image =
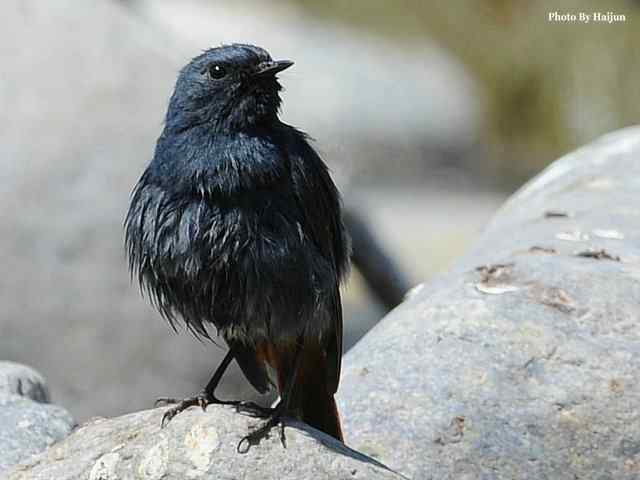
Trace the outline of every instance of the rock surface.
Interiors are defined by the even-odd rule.
[[[146,480],[223,479],[263,480],[268,479],[296,480],[303,479],[333,480],[338,479],[398,479],[403,478],[373,460],[345,447],[331,438],[306,426],[292,422],[286,429],[287,449],[283,448],[277,434],[273,434],[244,454],[236,452],[236,447],[249,426],[259,421],[235,412],[232,408],[210,407],[205,414],[195,407],[175,417],[165,429],[159,429],[163,409],[144,411],[108,420],[104,419],[93,420],[81,427],[66,439],[11,471],[6,480],[95,480],[142,479]]]
[[[48,389],[42,376],[31,368],[11,362],[0,362],[0,475],[13,465],[43,450],[50,445],[68,435],[72,428],[74,423],[70,415],[62,408],[48,403],[49,399]]]
[[[613,133],[562,158],[515,194],[496,216],[474,248],[441,277],[415,289],[408,299],[367,334],[345,357],[340,400],[349,445],[416,479],[639,479],[640,473],[640,306],[640,126]]]

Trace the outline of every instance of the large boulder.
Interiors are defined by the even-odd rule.
[[[562,158],[516,193],[496,216],[472,250],[439,278],[414,290],[412,296],[367,334],[346,356],[339,397],[349,445],[416,479],[637,479],[640,475],[640,321],[640,126],[613,133]]]
[[[332,438],[301,424],[292,421],[286,431],[287,448],[283,448],[278,435],[272,435],[242,454],[237,451],[238,444],[251,425],[256,423],[251,417],[237,413],[230,408],[212,406],[204,413],[198,409],[192,409],[179,415],[164,429],[159,428],[163,409],[144,411],[112,419],[95,419],[84,425],[65,440],[17,467],[9,474],[6,480],[111,480],[135,478],[144,480],[223,479],[265,480],[270,479],[294,480],[303,479],[331,480],[335,479],[390,480],[403,478],[376,461],[346,447]]]

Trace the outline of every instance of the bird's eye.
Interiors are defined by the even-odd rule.
[[[227,71],[224,65],[218,64],[212,64],[208,66],[207,71],[208,76],[212,79],[217,80],[221,79],[227,75]]]

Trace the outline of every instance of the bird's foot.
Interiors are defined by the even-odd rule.
[[[266,422],[265,422],[257,428],[253,430],[238,443],[237,450],[240,453],[247,453],[252,446],[259,444],[261,440],[269,436],[270,431],[276,426],[279,430],[280,441],[285,449],[286,447],[286,441],[284,416],[285,410],[281,404],[272,409],[264,409],[264,407],[258,407],[264,410],[269,410],[268,418]]]
[[[237,406],[242,402],[236,401],[225,401],[217,399],[215,396],[207,394],[205,390],[196,395],[182,400],[168,397],[162,397],[157,399],[154,405],[156,407],[164,405],[176,404],[167,410],[162,417],[161,428],[163,428],[178,414],[192,406],[200,406],[204,412],[206,410],[207,406],[212,404],[229,405]]]

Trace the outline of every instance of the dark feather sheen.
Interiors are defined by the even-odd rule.
[[[275,344],[295,343],[306,325],[306,332],[324,346],[329,372],[328,386],[334,393],[339,379],[342,348],[342,312],[338,286],[349,268],[349,243],[342,221],[339,195],[327,169],[302,132],[277,120],[280,86],[274,76],[259,80],[251,78],[251,69],[261,62],[272,60],[264,50],[249,45],[234,45],[206,51],[181,71],[153,157],[134,190],[125,223],[126,246],[130,269],[151,301],[174,328],[181,319],[196,336],[210,338],[211,325],[230,343],[249,347],[265,341]],[[259,391],[266,389],[264,366],[246,362],[245,374]],[[206,66],[214,62],[224,62],[231,72],[227,78],[215,82],[205,76]]]

